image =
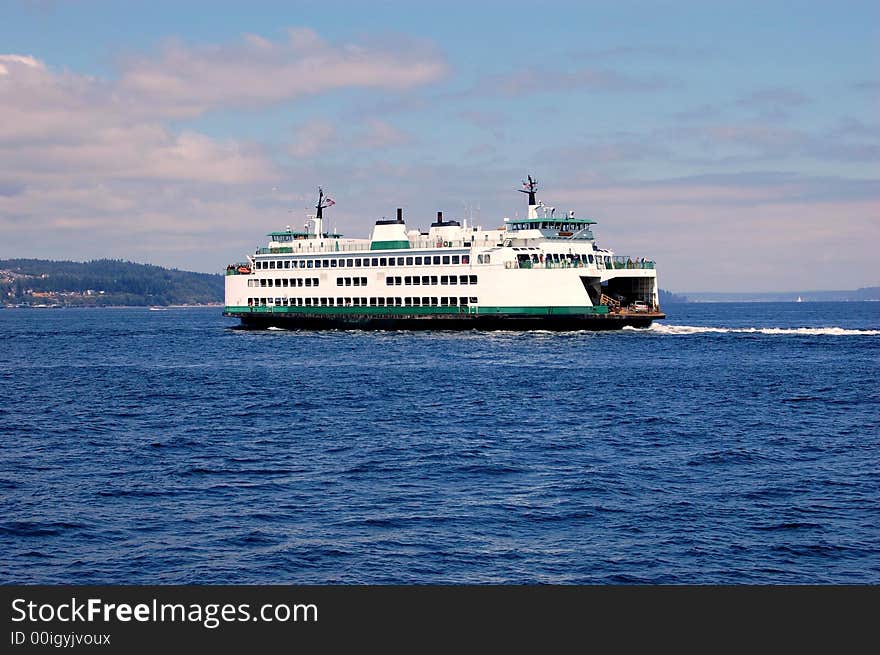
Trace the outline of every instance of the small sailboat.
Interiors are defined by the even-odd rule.
[[[803,298],[800,296],[798,296],[796,300],[797,303],[803,302]]]

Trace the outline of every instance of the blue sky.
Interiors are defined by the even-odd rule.
[[[391,2],[5,2],[0,23],[0,137],[0,255],[81,259],[117,257],[195,270],[219,270],[256,248],[267,231],[301,220],[319,183],[337,200],[332,219],[344,233],[365,237],[373,221],[403,205],[411,226],[426,225],[439,208],[448,216],[469,215],[490,226],[523,209],[515,189],[526,172],[540,178],[544,202],[596,218],[599,243],[625,254],[657,258],[663,287],[679,291],[754,291],[849,288],[880,283],[875,263],[880,229],[880,5],[864,2],[487,2],[401,3]]]

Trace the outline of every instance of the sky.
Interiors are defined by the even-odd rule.
[[[622,255],[655,259],[662,287],[675,291],[764,291],[849,289],[880,284],[880,2],[551,1],[303,2],[0,0],[0,258],[120,259],[215,273],[264,245],[268,231],[303,225],[320,185],[337,203],[327,213],[331,226],[348,236],[367,237],[374,222],[402,208],[409,227],[427,227],[438,211],[491,228],[526,211],[520,181],[530,173],[540,182],[539,198],[552,207],[594,219],[598,244]]]

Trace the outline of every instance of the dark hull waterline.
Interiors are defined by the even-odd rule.
[[[540,330],[565,331],[588,330],[618,330],[625,327],[648,328],[654,320],[665,319],[665,314],[659,312],[632,314],[577,315],[498,315],[461,314],[425,316],[365,315],[352,314],[331,316],[315,314],[269,314],[265,313],[245,314],[228,312],[223,315],[241,319],[241,329],[266,329],[270,328],[316,330],[338,329],[345,330],[503,330],[517,331]]]

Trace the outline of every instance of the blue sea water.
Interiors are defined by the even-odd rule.
[[[0,311],[0,583],[143,584],[188,583],[690,583],[880,583],[880,303],[670,304],[667,319],[650,329],[603,333],[241,332],[216,309],[17,309]]]

